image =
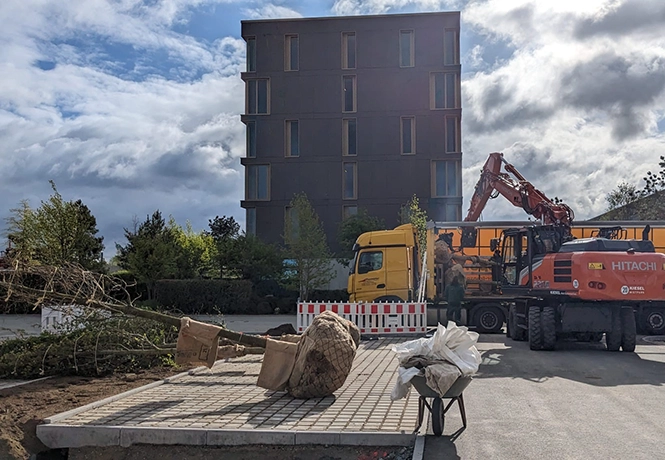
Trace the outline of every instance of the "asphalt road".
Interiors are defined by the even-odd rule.
[[[464,393],[468,424],[467,430],[460,430],[462,423],[456,405],[445,417],[444,437],[426,437],[425,460],[454,459],[646,459],[665,458],[665,390],[665,342],[639,340],[636,353],[606,352],[603,344],[560,343],[554,352],[530,351],[526,342],[515,342],[500,335],[483,335],[478,346],[483,358],[479,373]]]
[[[227,328],[239,332],[264,334],[268,329],[276,327],[282,324],[289,323],[296,327],[296,315],[192,315],[193,318],[203,321],[216,322],[224,321]],[[38,335],[41,330],[41,319],[40,315],[10,315],[0,314],[0,340],[12,338],[24,335]]]

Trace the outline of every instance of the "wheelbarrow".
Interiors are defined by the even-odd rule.
[[[434,435],[439,436],[443,434],[445,415],[456,400],[458,403],[464,428],[467,428],[467,422],[463,397],[463,392],[472,380],[472,376],[467,376],[459,377],[455,382],[442,397],[435,391],[427,385],[425,376],[414,376],[411,381],[412,384],[419,394],[418,417],[418,423],[413,433],[418,433],[423,421],[425,408],[427,408],[432,416],[432,428]],[[450,399],[449,403],[444,407],[443,399]],[[428,401],[428,398],[432,400],[431,405]]]

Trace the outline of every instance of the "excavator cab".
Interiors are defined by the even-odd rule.
[[[546,254],[559,251],[563,243],[572,240],[569,228],[562,226],[532,226],[530,227],[515,228],[504,230],[502,238],[503,242],[501,252],[501,257],[503,274],[501,281],[504,286],[532,287],[532,272],[535,266]]]

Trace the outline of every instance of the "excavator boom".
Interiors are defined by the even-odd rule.
[[[476,185],[467,216],[464,220],[468,222],[477,221],[490,198],[496,193],[500,194],[517,207],[521,207],[528,214],[542,221],[546,225],[559,225],[570,226],[574,217],[573,209],[562,203],[555,203],[543,193],[537,189],[512,165],[506,162],[502,153],[495,152],[490,154],[482,170],[480,178]],[[507,172],[501,172],[502,164]]]

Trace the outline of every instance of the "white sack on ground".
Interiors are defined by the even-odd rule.
[[[475,346],[477,342],[479,335],[465,327],[458,326],[453,322],[448,322],[447,328],[439,324],[432,338],[421,338],[393,346],[392,351],[396,353],[400,363],[399,376],[390,398],[394,400],[404,397],[409,393],[410,385],[410,380],[416,373],[406,371],[415,366],[412,361],[414,357],[420,357],[415,361],[420,361],[418,368],[429,367],[438,363],[449,363],[455,365],[457,369],[444,366],[430,369],[428,383],[434,390],[443,395],[460,375],[468,376],[477,372],[481,359],[480,354]]]

